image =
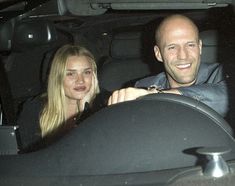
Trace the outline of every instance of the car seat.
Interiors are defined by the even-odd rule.
[[[201,62],[204,63],[221,63],[223,66],[224,72],[228,86],[229,102],[229,112],[228,112],[225,120],[229,122],[233,129],[235,129],[235,125],[233,124],[235,120],[234,114],[235,108],[234,90],[235,90],[234,82],[234,78],[235,66],[233,62],[235,57],[234,49],[235,50],[231,40],[229,39],[233,38],[226,35],[221,31],[211,29],[209,30],[205,30],[200,32],[200,39],[202,39],[202,49]]]
[[[12,95],[7,75],[5,69],[4,65],[4,61],[7,57],[8,56],[11,49],[11,42],[13,30],[13,22],[7,22],[0,25],[0,44],[1,42],[0,49],[0,86],[1,84],[0,91],[0,109],[1,113],[0,120],[1,120],[0,125],[2,125],[6,123],[14,123],[16,116],[13,99],[12,100]]]
[[[148,43],[144,40],[142,32],[140,30],[136,31],[124,31],[115,33],[111,42],[110,51],[110,58],[103,65],[100,69],[99,76],[100,86],[106,90],[111,91],[125,87],[129,86],[133,86],[136,80],[140,79],[152,73],[153,68],[150,67],[150,62],[146,60],[144,48]]]
[[[46,20],[23,20],[15,24],[11,40],[12,46],[10,53],[4,61],[5,68],[9,82],[12,95],[15,105],[16,112],[18,112],[20,104],[30,97],[37,95],[43,92],[44,83],[42,80],[42,72],[45,65],[49,59],[44,57],[53,50],[62,45],[66,43],[70,42],[70,38],[55,27],[54,23]]]

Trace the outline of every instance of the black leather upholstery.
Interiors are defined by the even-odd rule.
[[[8,22],[6,23],[0,24],[0,44],[1,42],[0,48],[0,52],[9,51],[11,50],[13,30],[13,24],[12,22]]]
[[[37,46],[38,47],[47,45],[55,43],[58,38],[58,35],[55,27],[53,23],[49,21],[45,20],[39,20],[37,21],[24,21],[17,23],[14,30],[13,41],[13,50],[16,51],[22,51],[30,49]]]
[[[53,51],[59,47],[67,43],[71,43],[71,39],[70,35],[66,34],[58,29],[56,27],[52,22],[45,20],[28,20],[26,21],[19,21],[15,26],[13,31],[11,52],[9,56],[8,55],[4,61],[5,67],[7,73],[6,75],[9,82],[12,97],[14,101],[17,114],[19,111],[19,105],[27,99],[33,96],[37,95],[41,93],[45,90],[46,84],[46,73],[49,68],[49,65],[51,60],[48,56],[49,53],[51,58]]]

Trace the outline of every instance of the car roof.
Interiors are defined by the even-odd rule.
[[[74,1],[66,0],[0,0],[0,10],[1,20],[8,16],[12,15],[12,17],[16,15],[22,15],[23,13],[33,11],[29,14],[36,14],[39,12],[38,9],[45,14],[51,14],[66,15],[68,14],[76,16],[80,16],[99,15],[104,13],[110,10],[184,10],[191,9],[189,10],[198,9],[208,9],[216,7],[224,7],[235,4],[235,2],[231,0],[207,0],[203,1],[199,0],[187,0],[189,1],[181,0],[169,0],[165,1],[159,0],[106,0],[78,0]]]

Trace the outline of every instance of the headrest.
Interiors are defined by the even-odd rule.
[[[52,22],[51,22],[44,20],[31,20],[29,21],[19,22],[19,23],[15,25],[14,33],[13,38],[13,46],[14,50],[20,50],[29,49],[33,47],[37,47],[43,45],[49,44],[53,42],[57,39],[57,35],[56,30]]]
[[[218,31],[214,30],[207,30],[200,32],[200,38],[201,38],[203,42],[203,46],[217,46],[218,44]]]
[[[111,48],[110,50],[111,54],[110,54],[112,58],[124,59],[135,58],[140,58],[142,53],[141,33],[142,32],[132,31],[130,32],[121,32],[117,34],[114,36],[111,44]]]
[[[201,32],[200,33],[200,38],[202,41],[202,50],[201,61],[204,63],[213,63],[218,62],[218,32],[215,30],[206,30]]]
[[[11,48],[12,36],[13,28],[11,23],[9,22],[5,23],[0,25],[0,51],[9,51]]]

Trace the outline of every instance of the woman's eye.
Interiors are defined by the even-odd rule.
[[[71,72],[67,72],[66,75],[68,76],[72,76],[72,73]]]
[[[75,72],[68,72],[67,71],[66,76],[72,77],[76,75]]]
[[[88,70],[84,72],[86,75],[89,75],[93,72],[90,70]]]

